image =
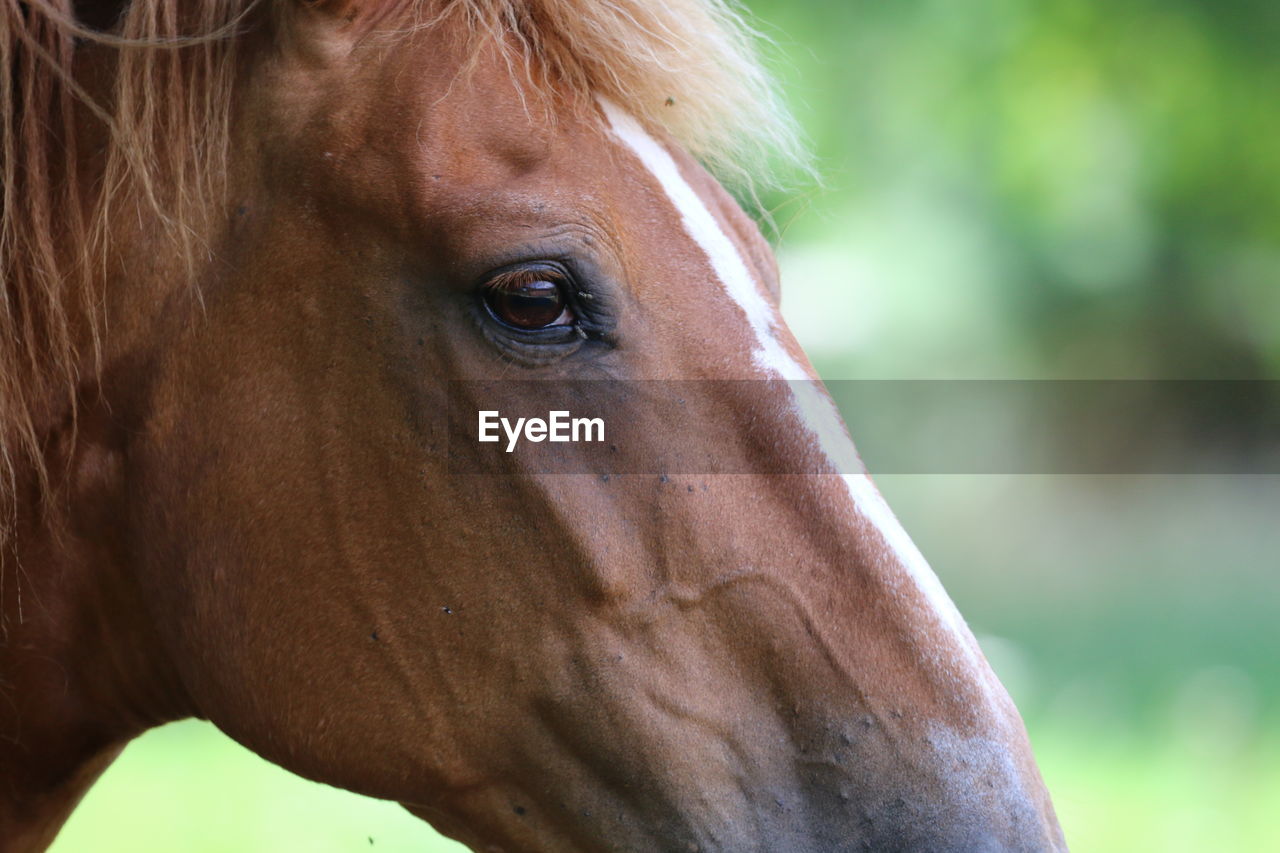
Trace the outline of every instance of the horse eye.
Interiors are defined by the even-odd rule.
[[[523,330],[534,330],[557,326],[571,325],[575,318],[568,307],[562,284],[553,280],[551,275],[544,271],[522,271],[517,273],[499,276],[487,284],[484,290],[484,301],[491,314],[502,323]]]

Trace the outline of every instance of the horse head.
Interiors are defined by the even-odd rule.
[[[69,4],[40,1],[6,18],[19,74],[11,78],[5,157],[32,156],[28,112],[44,104],[65,158],[6,184],[6,323],[2,368],[17,375],[27,351],[66,370],[36,372],[5,422],[15,507],[8,537],[0,676],[22,690],[0,707],[0,762],[13,784],[0,792],[0,833],[12,845],[40,846],[119,746],[149,726],[192,715],[207,718],[260,755],[306,777],[397,802],[477,850],[1053,850],[1064,844],[1018,715],[938,581],[857,464],[843,425],[778,312],[778,275],[768,242],[704,164],[731,170],[756,143],[786,137],[738,23],[718,0],[659,3],[540,0],[241,2],[132,0],[108,36],[74,23]],[[737,475],[671,471],[612,477],[546,472],[500,452],[498,476],[465,476],[450,468],[444,412],[459,404],[456,380],[700,381],[679,434],[742,464]],[[663,419],[641,407],[632,414],[633,452],[659,454],[674,439]],[[78,202],[75,222],[59,224],[52,201],[17,210],[15,190]],[[42,249],[90,299],[28,271]]]

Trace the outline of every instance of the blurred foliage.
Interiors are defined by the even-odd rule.
[[[870,275],[873,285],[937,307],[936,317],[889,306],[882,336],[867,335],[866,320],[854,320],[849,343],[855,351],[926,333],[925,359],[906,368],[914,374],[1178,378],[1275,378],[1280,369],[1280,5],[1262,0],[971,0],[960,5],[943,0],[747,0],[781,55],[777,65],[791,101],[816,150],[827,189],[812,195],[810,209],[800,212],[784,193],[770,197],[789,250],[820,243],[842,247],[800,271],[821,273],[825,287]],[[887,370],[903,371],[903,361],[872,358]]]

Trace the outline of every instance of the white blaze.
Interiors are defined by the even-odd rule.
[[[785,349],[778,336],[779,319],[735,247],[706,205],[683,177],[674,159],[634,118],[603,98],[600,103],[616,137],[632,151],[659,183],[681,217],[684,230],[705,253],[716,276],[745,315],[758,343],[752,359],[764,372],[790,381],[799,420],[812,432],[837,472],[862,471],[862,465],[832,399],[817,385],[815,378]],[[928,564],[865,473],[848,473],[841,475],[857,512],[878,530],[886,548],[907,571],[942,623],[951,629],[968,659],[982,671],[974,644],[960,614]]]

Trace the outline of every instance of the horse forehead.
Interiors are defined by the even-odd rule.
[[[421,158],[443,165],[531,170],[552,157],[581,126],[584,112],[570,91],[534,83],[530,73],[496,41],[472,43],[473,54],[460,53],[460,42],[432,28],[399,43],[395,49],[381,50],[366,58],[378,66],[372,73],[361,64],[360,53],[348,71],[357,77],[361,97],[368,106],[362,117],[377,136],[392,128],[395,136]]]
[[[505,197],[547,195],[554,207],[593,206],[596,220],[611,207],[616,227],[642,239],[650,232],[660,232],[666,240],[683,238],[682,230],[662,226],[666,218],[657,214],[669,201],[654,195],[644,168],[621,150],[595,98],[533,79],[496,41],[480,42],[474,55],[460,54],[458,41],[430,28],[395,43],[394,49],[376,45],[359,49],[318,75],[313,68],[296,66],[277,90],[288,112],[303,119],[295,129],[304,134],[320,133],[305,150],[321,154],[323,170],[373,150],[388,168],[362,171],[365,182],[410,183],[439,203],[453,191],[471,193],[467,206],[484,199],[478,194],[494,190],[493,206],[502,206]],[[663,138],[689,184],[755,273],[769,289],[776,289],[776,264],[768,243],[730,195],[684,151]],[[280,102],[265,108],[276,117],[282,112]]]
[[[780,289],[778,264],[773,249],[757,224],[718,180],[691,155],[662,132],[636,126],[635,130],[660,150],[664,158],[668,158],[673,177],[689,195],[692,205],[705,210],[706,218],[698,227],[691,227],[685,207],[677,203],[671,194],[669,185],[646,159],[638,156],[631,143],[618,133],[610,114],[628,115],[628,122],[634,121],[624,109],[603,99],[596,102],[600,117],[596,125],[605,140],[602,145],[610,150],[609,167],[614,175],[628,178],[618,182],[620,192],[631,192],[628,202],[649,206],[647,211],[632,209],[631,222],[640,227],[668,218],[653,216],[654,210],[675,218],[675,225],[660,229],[663,245],[669,248],[673,240],[683,240],[703,263],[714,264],[698,236],[698,230],[714,232],[736,263],[740,263],[754,287],[762,290],[771,311],[776,310]],[[643,193],[645,202],[636,194]]]
[[[281,129],[292,139],[307,141],[337,155],[367,149],[431,158],[438,169],[451,162],[473,165],[502,160],[532,166],[548,155],[566,106],[544,93],[535,94],[532,83],[495,44],[486,41],[473,44],[474,53],[463,52],[463,42],[439,28],[430,26],[388,42],[372,39],[320,61],[303,51],[285,50],[261,66],[267,78],[257,90],[264,96],[250,101],[257,104],[259,123]]]
[[[486,69],[474,72],[478,78],[491,81],[489,85],[456,86],[442,97],[426,97],[419,107],[411,127],[402,128],[405,143],[410,146],[409,152],[425,165],[445,169],[454,174],[494,172],[504,176],[528,175],[553,162],[571,148],[573,158],[581,165],[590,160],[594,153],[590,144],[573,144],[577,141],[586,142],[574,116],[553,114],[551,105],[526,97],[523,101],[505,72]]]

